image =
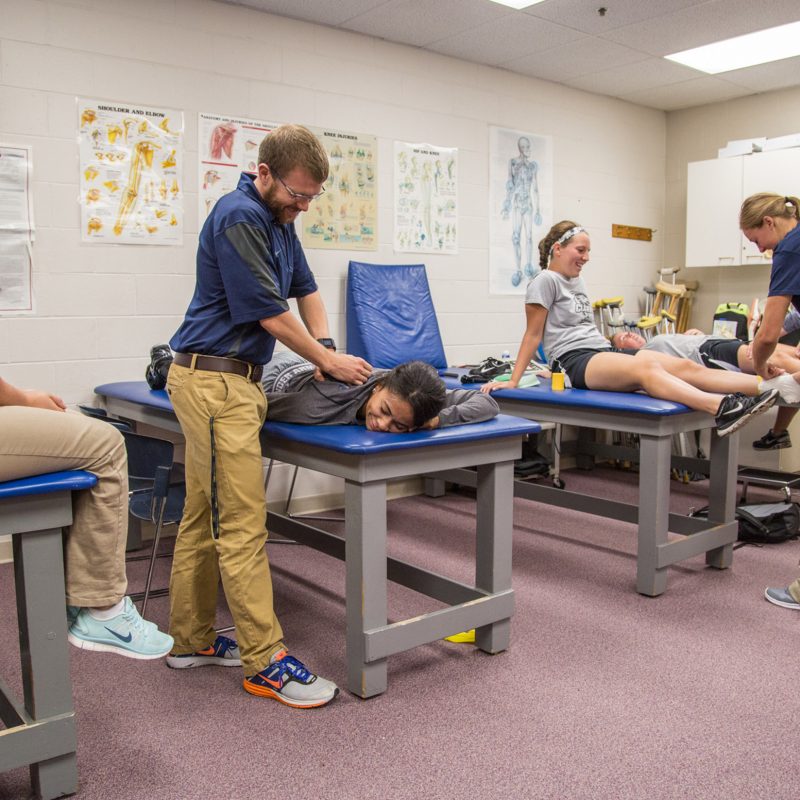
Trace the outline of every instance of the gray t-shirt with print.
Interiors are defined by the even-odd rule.
[[[546,356],[550,362],[574,350],[583,349],[606,350],[611,348],[610,342],[597,330],[594,321],[592,305],[588,298],[583,280],[580,276],[570,279],[550,270],[545,270],[536,275],[528,284],[525,300],[526,304],[539,304],[549,311],[544,328],[543,345]]]

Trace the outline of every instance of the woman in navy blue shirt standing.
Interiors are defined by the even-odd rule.
[[[800,201],[797,197],[763,193],[746,198],[740,210],[739,224],[744,236],[758,247],[760,251],[773,250],[773,258],[768,295],[764,308],[761,324],[753,342],[752,353],[756,372],[766,380],[781,372],[770,360],[780,336],[787,311],[791,305],[800,310]],[[767,600],[782,607],[800,610],[800,578],[785,588],[767,588],[764,593]],[[772,430],[764,438],[771,436],[777,441],[783,433],[788,444],[788,431]],[[791,413],[794,409],[780,409]]]

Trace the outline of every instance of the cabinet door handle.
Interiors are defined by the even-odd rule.
[[[734,261],[734,256],[722,256],[717,258],[719,263],[725,262],[729,262],[733,263]]]

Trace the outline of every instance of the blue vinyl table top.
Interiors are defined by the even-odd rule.
[[[62,491],[71,491],[92,488],[97,482],[97,477],[90,472],[78,470],[49,473],[4,482],[0,482],[0,500],[15,497],[45,494]]]
[[[617,392],[575,389],[573,388],[556,391],[551,390],[549,379],[540,379],[540,385],[530,387],[498,390],[492,394],[499,403],[504,399],[531,403],[574,408],[590,409],[651,415],[675,415],[689,412],[692,410],[680,403],[655,398],[639,392]],[[481,384],[461,383],[459,378],[442,377],[448,389],[460,388],[479,389]],[[468,368],[449,368],[446,372],[468,373]]]
[[[456,444],[512,436],[521,436],[538,432],[542,429],[538,423],[520,418],[502,414],[486,422],[448,427],[437,430],[397,434],[369,431],[359,425],[335,425],[331,426],[307,425],[266,421],[263,429],[264,435],[353,454],[375,453],[432,446],[438,444]],[[145,381],[131,381],[104,384],[96,387],[95,391],[98,395],[164,411],[174,413],[169,397],[165,390],[152,390]]]

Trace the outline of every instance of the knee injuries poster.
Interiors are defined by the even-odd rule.
[[[312,131],[320,141],[328,154],[330,169],[329,177],[324,186],[325,192],[310,205],[308,212],[301,216],[303,247],[322,249],[377,250],[377,138],[371,135],[313,127]]]
[[[86,242],[169,245],[183,245],[183,154],[184,118],[181,110],[152,108],[119,102],[77,98],[80,171],[79,175],[82,240]]]

